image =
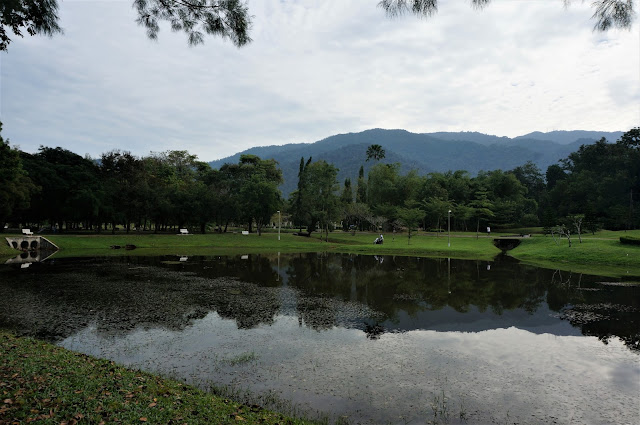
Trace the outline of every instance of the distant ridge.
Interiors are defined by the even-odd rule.
[[[570,144],[580,139],[591,140],[598,140],[604,136],[609,142],[615,142],[625,133],[621,131],[615,132],[587,131],[583,130],[574,130],[572,131],[561,131],[541,132],[537,131],[513,138],[514,140],[525,139],[547,140],[562,144]]]
[[[381,163],[400,163],[403,174],[413,169],[421,173],[467,170],[472,176],[483,170],[488,171],[497,169],[510,170],[531,160],[544,172],[548,166],[564,158],[584,144],[589,144],[604,137],[610,142],[616,142],[624,132],[570,131],[534,132],[513,138],[504,137],[474,132],[453,132],[413,133],[403,130],[370,129],[361,132],[334,135],[313,143],[295,143],[276,146],[254,147],[222,159],[210,162],[211,167],[218,168],[225,163],[237,163],[242,154],[253,154],[265,159],[273,158],[279,163],[285,181],[281,188],[285,198],[296,188],[300,157],[327,161],[339,169],[338,179],[341,184],[345,178],[351,178],[354,186],[361,165],[368,171],[375,161],[366,162],[366,148],[372,144],[379,144],[386,150],[386,157]]]

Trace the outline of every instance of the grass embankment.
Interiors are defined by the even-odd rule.
[[[607,231],[599,232],[594,235],[587,235],[582,237],[582,244],[576,235],[572,236],[572,246],[569,248],[567,239],[559,239],[557,245],[551,236],[537,235],[531,238],[523,239],[521,245],[510,251],[509,255],[525,263],[547,268],[564,270],[582,273],[616,277],[630,276],[637,280],[640,275],[640,246],[627,245],[621,244],[619,239],[621,235],[640,236],[640,230],[624,232],[615,232]]]
[[[110,361],[97,359],[30,338],[16,337],[4,331],[0,331],[0,425],[19,423],[68,424],[82,423],[101,424],[223,424],[227,423],[260,424],[307,424],[312,422],[287,417],[255,406],[246,406],[174,381],[119,366]]]
[[[47,237],[62,249],[55,254],[56,258],[89,256],[202,255],[230,255],[260,253],[336,252],[342,253],[414,256],[490,260],[501,252],[493,244],[493,238],[526,232],[520,230],[494,233],[489,237],[483,233],[477,239],[475,233],[453,232],[449,248],[446,232],[439,235],[420,233],[412,237],[409,244],[406,233],[397,234],[394,241],[393,235],[386,233],[384,245],[373,245],[377,233],[359,232],[354,235],[340,231],[330,233],[328,242],[320,241],[320,234],[315,233],[310,237],[295,236],[290,232],[282,232],[280,241],[277,232],[245,235],[238,233],[177,235],[173,234],[121,233],[115,235],[107,234],[65,234],[47,235]],[[583,243],[579,243],[576,235],[572,236],[573,246],[569,249],[567,239],[559,239],[557,245],[552,237],[535,234],[530,238],[524,238],[516,249],[509,251],[509,255],[529,264],[547,268],[616,277],[640,276],[640,247],[620,244],[620,236],[640,237],[640,230],[624,232],[601,231],[593,235],[583,235]],[[15,255],[15,251],[5,246],[7,257]],[[129,251],[124,249],[125,245],[135,245],[136,249]],[[120,245],[122,249],[110,249],[114,245]]]
[[[385,235],[385,244],[374,246],[373,241],[378,234],[360,232],[353,235],[343,232],[330,232],[328,243],[320,239],[320,235],[315,233],[310,237],[295,236],[289,232],[283,232],[279,241],[277,232],[258,234],[243,235],[239,233],[178,235],[170,234],[91,234],[65,234],[45,235],[61,249],[55,254],[56,258],[69,257],[127,255],[228,255],[254,253],[338,252],[343,253],[404,255],[463,258],[491,259],[500,252],[492,243],[492,239],[482,235],[479,239],[471,238],[461,238],[452,233],[451,248],[447,246],[447,234],[436,237],[422,234],[412,237],[409,245],[406,234],[397,235],[394,242],[392,235]],[[128,251],[124,249],[126,245],[135,245],[136,249]],[[110,249],[114,245],[121,246],[121,249]],[[15,251],[10,251],[15,256]]]
[[[16,255],[16,250],[10,247],[5,243],[4,239],[3,239],[1,240],[0,241],[0,258],[7,256],[11,256],[12,257]]]

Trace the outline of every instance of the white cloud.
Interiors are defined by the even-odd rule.
[[[374,127],[407,129],[414,132],[472,130],[512,137],[535,130],[572,129],[625,130],[640,123],[640,43],[637,22],[632,30],[593,34],[590,5],[575,3],[565,11],[559,2],[495,2],[482,11],[473,10],[467,2],[441,1],[439,13],[425,21],[409,16],[387,20],[375,1],[301,0],[249,3],[253,18],[252,45],[239,49],[219,39],[208,38],[203,46],[188,48],[185,35],[162,28],[158,42],[147,40],[144,29],[137,26],[130,2],[61,1],[60,17],[65,36],[15,38],[7,53],[1,54],[0,110],[6,136],[27,151],[35,151],[39,145],[58,146],[94,156],[114,148],[127,149],[138,155],[170,149],[187,149],[205,161],[223,157],[252,146],[298,142],[312,142],[337,133],[358,131]]]

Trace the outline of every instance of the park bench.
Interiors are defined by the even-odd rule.
[[[249,235],[249,231],[242,231],[242,235]]]
[[[187,235],[189,234],[188,229],[179,229],[180,235]]]
[[[25,235],[29,236],[33,235],[33,232],[29,229],[22,229],[22,233]]]

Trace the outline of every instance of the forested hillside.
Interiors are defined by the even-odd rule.
[[[342,181],[346,178],[356,179],[359,166],[364,165],[366,173],[373,164],[365,162],[367,145],[377,144],[383,147],[387,153],[382,163],[401,163],[401,174],[413,169],[421,173],[465,170],[474,175],[481,171],[508,170],[530,161],[542,170],[577,150],[582,144],[591,144],[603,137],[610,141],[618,140],[622,136],[622,132],[571,131],[543,133],[537,132],[514,138],[493,136],[475,132],[444,132],[417,134],[402,130],[373,129],[361,132],[335,135],[314,143],[306,144],[302,143],[252,148],[223,159],[210,162],[211,167],[218,168],[225,163],[237,163],[241,155],[250,154],[275,159],[283,171],[284,182],[281,188],[285,196],[294,191],[298,170],[298,164],[301,157],[327,161],[339,169],[338,180]]]

